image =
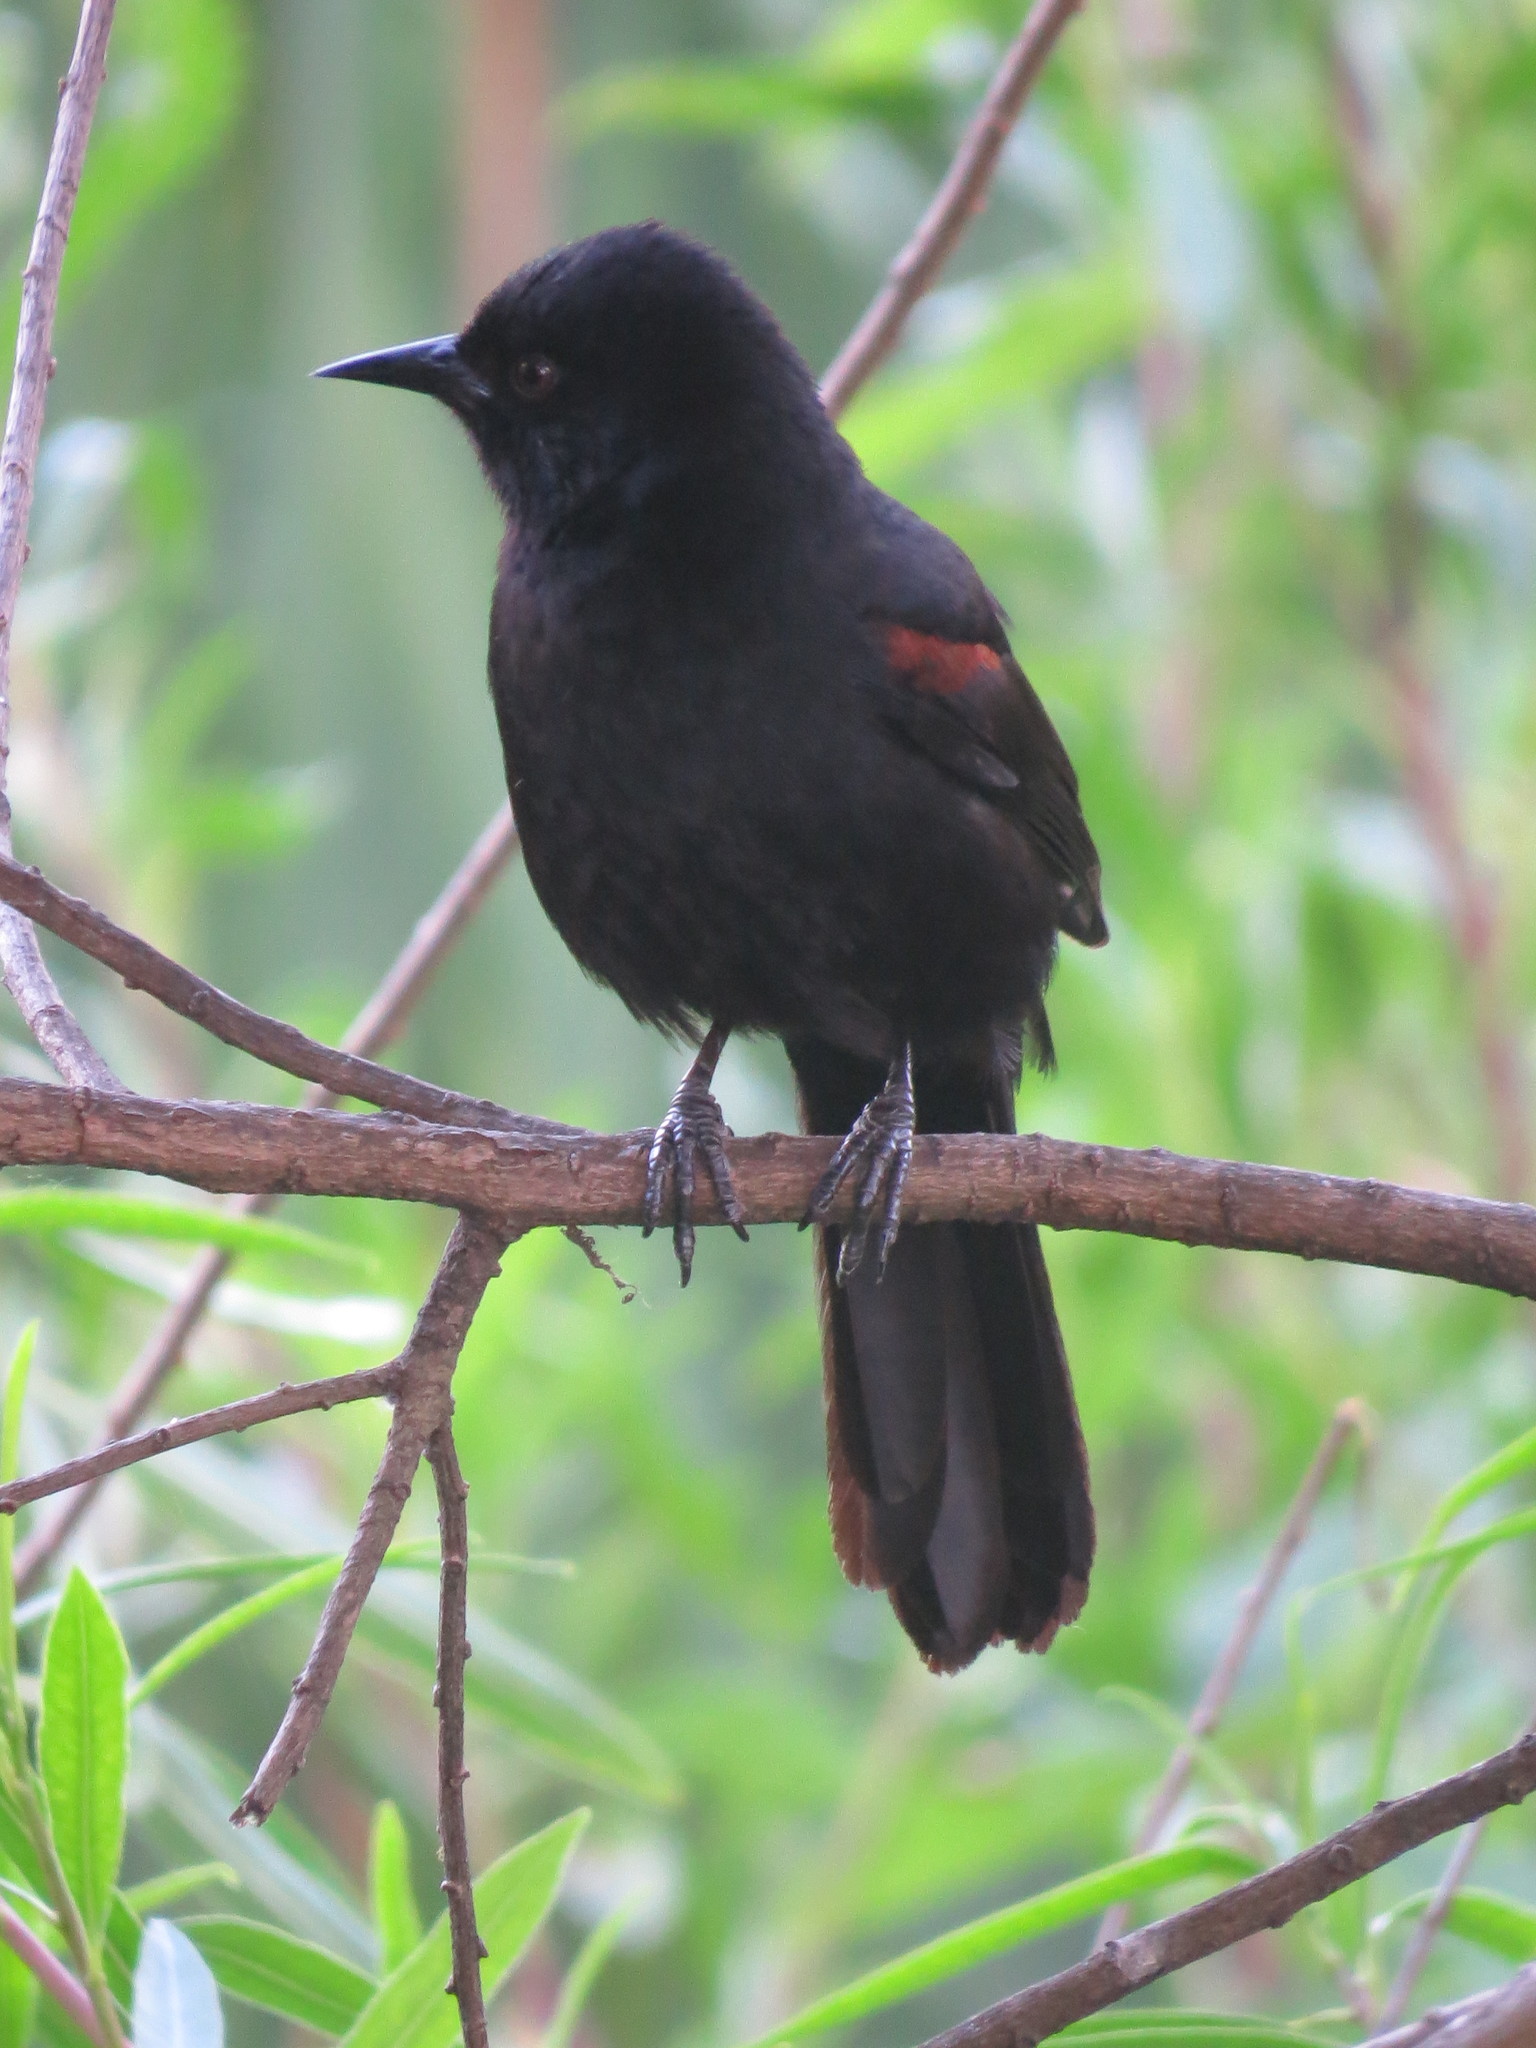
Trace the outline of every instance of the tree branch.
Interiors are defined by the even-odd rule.
[[[0,1486],[0,1514],[13,1514],[29,1503],[100,1479],[129,1466],[199,1441],[298,1413],[323,1410],[373,1397],[393,1397],[399,1390],[406,1367],[403,1358],[377,1367],[361,1368],[337,1377],[297,1383],[284,1382],[267,1392],[162,1423],[135,1436],[123,1437],[47,1470]]]
[[[918,1137],[903,1209],[910,1221],[1031,1219],[1050,1228],[1100,1230],[1173,1241],[1386,1267],[1536,1297],[1536,1208],[1276,1167],[1078,1143],[1041,1136],[938,1135]],[[534,1226],[639,1224],[645,1163],[650,1132],[608,1137],[581,1132],[552,1146],[533,1144],[511,1130],[446,1128],[401,1118],[257,1106],[94,1096],[49,1085],[0,1079],[0,1164],[99,1167],[161,1175],[210,1190],[358,1196],[478,1210]],[[798,1221],[834,1141],[772,1135],[729,1142],[728,1155],[749,1223]],[[701,1187],[697,1206],[703,1223],[722,1221],[711,1190]],[[834,1220],[851,1214],[852,1190],[833,1207]]]
[[[1528,1964],[1502,1987],[1427,2013],[1419,2021],[1373,2037],[1360,2048],[1527,2048],[1536,2035],[1536,1964]]]
[[[438,1715],[438,1833],[445,1874],[441,1888],[446,1897],[451,1938],[452,1970],[449,1989],[459,2005],[464,2048],[489,2048],[480,1964],[486,1953],[476,1923],[463,1787],[469,1776],[465,1761],[465,1663],[471,1650],[467,1635],[467,1592],[469,1533],[466,1505],[468,1488],[460,1470],[450,1415],[438,1424],[425,1452],[433,1470],[438,1503],[441,1555],[436,1703]]]
[[[398,1037],[437,970],[517,850],[517,836],[509,805],[504,802],[425,914],[341,1040],[338,1051],[368,1058]],[[192,1262],[181,1296],[165,1314],[119,1384],[104,1418],[101,1441],[107,1445],[129,1435],[177,1364],[236,1255],[222,1248],[209,1246]],[[16,1549],[15,1582],[19,1593],[30,1588],[91,1508],[103,1482],[98,1477],[83,1486]],[[275,1204],[275,1195],[242,1196],[233,1206],[238,1214],[262,1214]],[[329,1106],[336,1098],[312,1082],[300,1100],[305,1107]]]
[[[0,899],[114,972],[132,989],[140,989],[217,1038],[276,1069],[312,1083],[338,1098],[350,1097],[432,1122],[520,1131],[528,1137],[557,1140],[571,1132],[572,1127],[513,1113],[491,1103],[447,1090],[312,1039],[293,1026],[240,1003],[85,902],[58,889],[34,870],[0,855]]]
[[[1308,1531],[1322,1493],[1348,1441],[1365,1429],[1366,1409],[1361,1401],[1353,1398],[1341,1403],[1302,1479],[1256,1581],[1244,1595],[1233,1629],[1191,1714],[1186,1738],[1175,1750],[1148,1807],[1129,1853],[1138,1856],[1154,1849],[1191,1776],[1201,1743],[1214,1733],[1226,1711],[1264,1617]],[[1120,1937],[1129,1923],[1128,1909],[1120,1904],[1106,1914],[1098,1936],[1100,1945]],[[5,1497],[0,1489],[0,1510]]]
[[[1536,1787],[1536,1738],[1526,1737],[1490,1759],[1413,1795],[1387,1803],[1304,1852],[1191,1908],[1097,1949],[1084,1961],[1002,2001],[929,2042],[925,2048],[1035,2048],[1047,2038],[1168,1975],[1263,1930],[1283,1926],[1297,1914],[1428,1841],[1502,1806],[1520,1804]]]
[[[105,74],[106,51],[116,0],[85,0],[71,65],[65,79],[28,260],[24,270],[14,372],[0,457],[0,853],[9,854],[12,842],[7,780],[10,749],[10,653],[14,619],[24,565],[48,383],[53,373],[52,338],[64,253],[97,99]],[[0,910],[0,969],[31,1033],[63,1080],[103,1091],[122,1087],[69,1010],[43,961],[35,934],[24,919]]]
[[[399,1522],[425,1447],[448,1413],[452,1377],[470,1322],[513,1234],[476,1217],[462,1214],[454,1227],[437,1272],[397,1366],[399,1384],[396,1405],[384,1453],[370,1488],[346,1560],[327,1600],[311,1653],[294,1685],[292,1701],[253,1780],[231,1817],[236,1825],[264,1822],[302,1763],[329,1702],[359,1616]]]
[[[896,345],[912,308],[930,289],[974,219],[984,207],[1001,152],[1053,47],[1084,0],[1037,0],[992,81],[919,225],[893,262],[880,289],[824,376],[820,392],[828,412],[837,417]]]

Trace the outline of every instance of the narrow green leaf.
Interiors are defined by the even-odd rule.
[[[37,2001],[38,1983],[28,1968],[10,1948],[0,1946],[0,2048],[26,2048],[33,2037],[33,2022]]]
[[[1489,1491],[1536,1467],[1536,1428],[1532,1428],[1499,1450],[1446,1492],[1432,1513],[1425,1528],[1423,1542],[1426,1546],[1434,1544],[1451,1522]]]
[[[127,1698],[130,1709],[141,1705],[189,1666],[252,1624],[307,1592],[330,1585],[340,1570],[341,1557],[333,1556],[290,1575],[223,1610],[181,1639],[135,1685]]]
[[[132,2004],[135,1975],[143,1938],[143,1922],[138,1911],[124,1893],[114,1890],[108,1912],[102,1947],[103,1966],[112,1995],[127,2010]]]
[[[237,1872],[226,1862],[211,1861],[169,1871],[161,1876],[124,1889],[121,1896],[130,1908],[139,1915],[148,1915],[200,1889],[213,1886],[237,1890],[240,1882]]]
[[[753,2042],[750,2048],[764,2048],[852,2022],[912,1996],[1026,1940],[1099,1912],[1111,1905],[1179,1881],[1208,1875],[1230,1880],[1251,1875],[1259,1867],[1253,1858],[1215,1844],[1191,1843],[1173,1849],[1127,1859],[980,1918],[905,1953],[818,2000]]]
[[[145,1927],[134,1980],[133,2019],[133,2048],[224,2048],[224,2027],[215,1980],[195,1946],[177,1926],[163,1919],[151,1919]]]
[[[1140,2012],[1115,2016],[1102,2026],[1083,2021],[1062,2031],[1060,2041],[1091,2041],[1109,2048],[1166,2048],[1176,2036],[1176,2048],[1190,2043],[1190,2048],[1339,2048],[1335,2038],[1306,2032],[1286,2024],[1207,2014],[1173,2012],[1157,2015]]]
[[[88,1929],[98,1935],[104,1925],[121,1852],[124,1827],[124,1785],[128,1756],[125,1690],[129,1666],[121,1636],[101,1597],[77,1567],[71,1573],[45,1644],[42,1674],[39,1758],[52,1829],[64,1874]]]
[[[52,1234],[71,1229],[90,1229],[106,1233],[217,1246],[233,1251],[290,1253],[351,1267],[373,1266],[372,1254],[296,1227],[254,1217],[243,1217],[228,1211],[111,1192],[44,1187],[31,1187],[0,1194],[0,1234]]]
[[[408,1836],[397,1805],[385,1799],[375,1806],[370,1836],[368,1870],[371,1911],[379,1942],[382,1973],[388,1975],[418,1946],[424,1930],[411,1879]]]
[[[481,1937],[488,1951],[483,1974],[488,1999],[505,1979],[552,1905],[568,1859],[590,1816],[583,1808],[550,1825],[498,1859],[475,1883],[474,1898]],[[442,1992],[452,1967],[447,1914],[441,1915],[420,1943],[380,1987],[344,2039],[343,2048],[450,2048],[458,2034],[457,2007]]]
[[[1536,1910],[1500,1893],[1471,1886],[1458,1892],[1443,1923],[1452,1932],[1510,1963],[1523,1964],[1536,1958]],[[1373,1924],[1373,1933],[1383,1933],[1399,1920],[1420,1918],[1436,1894],[1426,1890],[1400,1902]]]
[[[198,1916],[181,1921],[181,1929],[192,1939],[221,1989],[230,1996],[328,2035],[341,2035],[355,2021],[376,1989],[375,1980],[325,1949],[299,1939],[271,1925],[231,1916]]]
[[[625,1899],[590,1930],[568,1967],[554,2012],[546,2028],[541,2048],[567,2048],[592,1988],[631,1915],[631,1903]]]

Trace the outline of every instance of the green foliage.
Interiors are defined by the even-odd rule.
[[[77,1568],[72,1571],[47,1636],[42,1665],[38,1755],[52,1835],[64,1875],[90,1935],[98,1936],[104,1927],[122,1848],[125,1823],[124,1788],[128,1759],[126,1684],[129,1664],[122,1639],[99,1593]]]

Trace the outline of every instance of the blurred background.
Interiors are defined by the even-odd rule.
[[[1062,41],[971,239],[845,424],[872,474],[962,541],[1010,610],[1021,656],[1075,757],[1103,860],[1112,945],[1063,957],[1051,1006],[1062,1071],[1020,1098],[1023,1127],[1506,1195],[1529,1194],[1536,835],[1536,7],[1528,0],[1093,0]],[[1018,16],[993,0],[124,0],[69,258],[15,681],[18,850],[244,999],[336,1037],[501,796],[482,666],[498,519],[451,420],[396,393],[308,382],[316,363],[455,326],[504,271],[556,238],[655,214],[723,248],[822,368],[916,219]],[[790,1229],[706,1237],[686,1296],[660,1240],[604,1239],[633,1300],[547,1232],[510,1253],[459,1373],[460,1436],[480,1545],[568,1566],[475,1578],[471,1822],[477,1864],[583,1799],[596,1813],[556,1916],[496,2009],[500,2042],[539,2040],[569,1955],[615,1907],[625,1916],[580,2028],[588,2048],[742,2042],[858,1970],[944,1927],[1120,1856],[1300,1474],[1342,1397],[1369,1401],[1374,1433],[1314,1518],[1293,1589],[1414,1548],[1435,1499],[1536,1420],[1536,1330],[1527,1307],[1436,1282],[1104,1237],[1047,1238],[1095,1472],[1103,1544],[1085,1617],[1041,1661],[995,1650],[958,1681],[926,1676],[881,1601],[842,1584],[828,1542],[809,1246]],[[422,1910],[435,1909],[429,1575],[387,1573],[308,1768],[270,1830],[235,1836],[222,1818],[279,1717],[321,1596],[294,1601],[187,1671],[135,1720],[130,1877],[212,1857],[233,1873],[187,1902],[269,1918],[367,1963],[362,1875],[375,1803],[404,1814]],[[1273,1854],[1512,1739],[1536,1702],[1530,1551],[1492,1542],[1405,1650],[1401,1608],[1356,1585],[1274,1613],[1177,1825],[1258,1830]],[[604,1129],[656,1120],[681,1063],[568,961],[515,868],[437,981],[398,1057],[433,1080]],[[323,1551],[345,1538],[383,1437],[370,1407],[201,1447],[114,1483],[75,1549],[103,1581],[154,1564]],[[446,1219],[385,1206],[289,1204],[353,1260],[247,1259],[166,1395],[171,1412],[390,1355],[431,1273]],[[175,1247],[79,1231],[0,1239],[0,1342],[42,1317],[26,1465],[82,1442],[181,1274]],[[1394,1967],[1443,1843],[1283,1935],[1259,1937],[1149,1997],[1319,2020],[1342,2042]],[[0,11],[0,273],[19,270],[75,18],[63,0]],[[143,1090],[288,1100],[281,1083],[53,950],[62,983],[119,1072]],[[991,1962],[863,2025],[861,2043],[910,2042],[1084,1951],[1086,1925]],[[230,1593],[194,1576],[111,1596],[140,1668]],[[793,1124],[778,1050],[733,1044],[720,1093],[738,1131]],[[1536,1818],[1515,1813],[1490,1828],[1474,1882],[1536,1906]],[[1520,1950],[1445,1935],[1421,1996],[1496,1982]],[[235,2048],[316,2039],[231,2002]],[[1530,1500],[1519,1475],[1472,1509],[1473,1531]],[[15,1015],[1,1015],[0,1060],[39,1073]],[[407,1532],[432,1535],[431,1490],[418,1487]]]

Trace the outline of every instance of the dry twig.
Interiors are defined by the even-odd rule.
[[[97,1481],[131,1465],[222,1434],[242,1432],[255,1425],[299,1413],[319,1411],[369,1398],[392,1398],[399,1390],[406,1366],[402,1359],[329,1378],[297,1383],[284,1382],[265,1393],[233,1401],[183,1418],[174,1418],[134,1436],[119,1438],[41,1473],[0,1486],[0,1514],[13,1514],[31,1502]]]
[[[1302,1479],[1257,1579],[1244,1596],[1235,1623],[1191,1714],[1185,1740],[1176,1748],[1149,1804],[1129,1853],[1142,1855],[1155,1848],[1188,1783],[1202,1742],[1212,1736],[1224,1715],[1266,1613],[1308,1531],[1321,1494],[1350,1438],[1365,1432],[1366,1412],[1363,1402],[1353,1398],[1341,1403]],[[1118,1938],[1129,1923],[1128,1909],[1120,1904],[1106,1913],[1097,1937],[1099,1945]]]
[[[1066,2027],[1193,1963],[1263,1930],[1283,1926],[1297,1914],[1428,1841],[1500,1807],[1521,1803],[1536,1787],[1536,1738],[1526,1738],[1478,1765],[1405,1798],[1380,1804],[1369,1814],[1298,1855],[1199,1904],[1094,1950],[1084,1961],[1007,1998],[927,2043],[925,2048],[1033,2048]]]
[[[399,1037],[435,973],[517,850],[517,837],[509,805],[504,802],[445,885],[340,1041],[339,1052],[369,1058]],[[134,1429],[181,1358],[185,1345],[210,1305],[216,1288],[234,1264],[233,1252],[209,1246],[191,1264],[181,1296],[164,1315],[117,1387],[103,1421],[101,1444],[113,1444]],[[15,1579],[18,1592],[27,1591],[57,1554],[97,1498],[102,1479],[88,1481],[16,1549]],[[238,1214],[261,1214],[274,1206],[275,1195],[241,1196],[233,1206]],[[305,1108],[329,1106],[336,1098],[313,1082],[300,1100]]]
[[[472,1650],[467,1637],[467,1595],[469,1532],[466,1508],[468,1489],[460,1470],[450,1415],[439,1424],[425,1452],[433,1470],[438,1502],[441,1559],[436,1701],[438,1716],[438,1829],[451,1938],[452,1972],[449,1988],[459,2004],[465,2048],[489,2048],[480,1964],[486,1953],[477,1931],[463,1787],[469,1775],[465,1762],[465,1662]]]
[[[955,1135],[918,1137],[903,1209],[911,1221],[1030,1219],[1054,1229],[1085,1229],[1406,1270],[1536,1298],[1536,1208],[1262,1165],[1078,1143],[1034,1135]],[[0,1079],[0,1164],[98,1167],[162,1175],[216,1192],[256,1191],[406,1200],[515,1218],[523,1227],[639,1224],[649,1132],[612,1137],[583,1132],[544,1146],[506,1130],[447,1128],[395,1117],[90,1095],[49,1085]],[[729,1141],[728,1152],[747,1222],[799,1221],[833,1141],[773,1134]],[[723,1221],[709,1188],[697,1200],[701,1224]],[[852,1191],[844,1191],[831,1215],[851,1213]]]
[[[343,1566],[328,1597],[311,1653],[294,1685],[290,1707],[248,1789],[231,1816],[236,1825],[264,1822],[302,1763],[329,1702],[359,1616],[399,1522],[426,1444],[448,1415],[452,1375],[472,1318],[512,1235],[474,1216],[459,1217],[398,1365],[399,1389],[387,1442]]]
[[[825,408],[836,418],[896,345],[911,310],[928,291],[987,199],[1001,152],[1044,65],[1066,25],[1082,6],[1084,0],[1037,0],[992,81],[918,227],[893,262],[879,291],[826,373],[821,386]]]
[[[572,1127],[509,1112],[498,1105],[441,1088],[310,1038],[294,1026],[243,1005],[88,904],[56,888],[37,871],[0,856],[0,899],[120,976],[127,987],[142,990],[222,1041],[279,1070],[310,1082],[337,1098],[353,1098],[407,1115],[462,1126],[518,1130],[528,1137],[557,1140]]]
[[[0,853],[10,854],[11,810],[6,789],[10,749],[10,652],[15,611],[28,550],[27,540],[49,381],[53,373],[52,338],[64,253],[97,99],[105,76],[106,52],[116,0],[85,0],[71,65],[61,88],[60,105],[28,260],[24,272],[15,364],[0,462]],[[108,1090],[122,1087],[64,1002],[43,959],[31,925],[8,908],[0,911],[0,968],[33,1037],[66,1083]]]
[[[1529,2048],[1536,2035],[1536,1964],[1530,1964],[1502,1986],[1424,2015],[1415,2023],[1374,2036],[1360,2048]]]

